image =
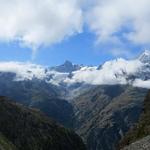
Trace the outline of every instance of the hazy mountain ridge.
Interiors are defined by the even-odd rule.
[[[1,73],[0,76],[0,95],[6,96],[16,101],[29,107],[37,108],[44,112],[47,115],[51,117],[56,119],[59,122],[67,126],[70,126],[70,121],[73,115],[73,108],[71,104],[70,104],[65,100],[60,98],[60,95],[61,91],[55,86],[51,84],[47,84],[45,81],[37,80],[38,79],[19,81],[13,81],[15,74],[11,73]]]

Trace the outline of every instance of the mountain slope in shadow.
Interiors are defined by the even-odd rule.
[[[150,91],[149,91],[144,101],[143,111],[137,124],[132,128],[131,129],[121,141],[120,144],[120,148],[122,148],[127,145],[129,145],[135,142],[136,142],[134,145],[135,146],[137,150],[139,150],[141,149],[138,149],[136,144],[137,143],[138,144],[140,142],[140,144],[144,143],[145,147],[149,147],[150,149],[150,143],[149,145],[150,137]],[[147,139],[149,140],[144,140]],[[136,141],[140,141],[138,142]]]
[[[19,104],[11,102],[12,101],[5,97],[0,97],[0,148],[6,150],[85,150],[85,147],[81,140],[74,132],[67,129],[57,124],[57,123],[45,116],[40,112],[38,110],[30,109]]]

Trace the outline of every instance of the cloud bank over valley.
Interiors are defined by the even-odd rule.
[[[29,63],[11,62],[0,62],[0,72],[2,73],[6,73],[10,72],[16,74],[15,81],[26,80],[31,80],[34,78],[36,78],[40,80],[44,80],[49,83],[54,84],[58,86],[62,84],[66,84],[66,86],[69,86],[78,83],[96,85],[101,85],[126,84],[131,84],[138,87],[150,88],[150,76],[147,75],[150,73],[149,65],[150,65],[149,60],[146,59],[149,57],[150,53],[146,52],[144,52],[138,59],[128,60],[121,58],[105,62],[103,65],[99,66],[79,66],[77,70],[68,72],[62,71],[60,72],[55,69],[55,67],[51,68]],[[67,67],[64,64],[63,67]],[[57,70],[58,68],[60,66],[57,66]],[[147,60],[146,62],[143,60]]]

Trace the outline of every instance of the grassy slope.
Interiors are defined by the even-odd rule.
[[[21,105],[12,103],[12,102],[8,100],[4,97],[0,97],[0,132],[19,149],[24,150],[85,150],[84,144],[83,144],[81,139],[73,132],[57,124],[52,120],[40,113],[39,111],[31,109],[24,107]],[[3,144],[3,139],[1,141]]]
[[[0,135],[0,150],[17,150],[17,148],[9,141],[1,134]]]

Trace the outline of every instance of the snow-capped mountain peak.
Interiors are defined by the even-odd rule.
[[[72,64],[71,62],[67,61],[63,64],[59,66],[48,68],[50,67],[46,67],[34,64],[29,63],[9,62],[0,62],[0,73],[12,73],[16,74],[16,78],[14,79],[15,81],[22,80],[31,80],[37,78],[35,79],[43,80],[49,83],[57,85],[66,85],[68,86],[73,85],[78,83],[89,84],[93,85],[112,84],[127,84],[131,83],[133,85],[137,86],[141,86],[143,82],[145,88],[146,87],[150,87],[149,82],[150,84],[150,51],[147,50],[142,53],[138,59],[131,60],[127,60],[122,58],[118,58],[118,59],[105,62],[99,69],[97,66],[87,66]]]
[[[138,59],[143,63],[150,63],[150,50],[145,50],[139,57]]]

